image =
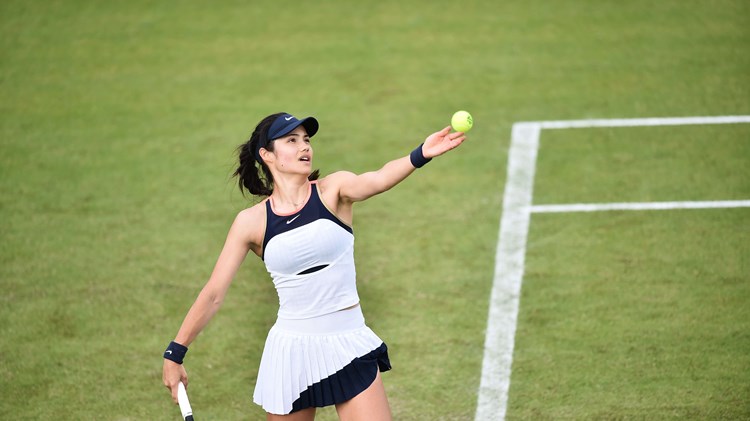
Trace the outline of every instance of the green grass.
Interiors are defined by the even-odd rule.
[[[745,305],[750,297],[748,250],[750,213],[747,209],[610,212],[532,216],[511,389],[509,419],[630,419],[741,419],[747,417],[750,371],[750,312]],[[537,166],[535,200],[540,203],[579,203],[629,201],[746,199],[750,194],[746,170],[750,164],[750,125],[707,126],[543,131]]]
[[[547,130],[542,131],[533,203],[540,204],[675,201],[705,201],[740,200],[750,198],[750,181],[747,170],[750,166],[750,124],[642,127],[601,129]]]
[[[582,214],[534,216],[529,243],[510,396],[509,419],[745,419],[748,415],[750,357],[750,312],[746,306],[750,293],[747,230],[737,230],[750,222],[750,211],[743,209]]]
[[[0,292],[0,416],[12,419],[176,419],[176,414],[161,383],[161,353],[210,273],[235,213],[249,205],[230,181],[234,151],[261,117],[280,110],[319,118],[322,130],[315,139],[316,164],[324,174],[341,169],[363,172],[407,153],[428,134],[445,126],[456,109],[471,110],[476,124],[465,147],[430,164],[399,187],[356,208],[355,226],[359,289],[368,323],[389,343],[394,370],[383,376],[396,420],[471,420],[474,414],[511,124],[518,120],[750,114],[749,6],[743,1],[697,2],[491,2],[379,2],[360,6],[333,0],[283,7],[276,2],[113,2],[71,1],[0,3]],[[509,418],[636,418],[650,415],[644,394],[661,398],[655,413],[695,418],[748,416],[747,379],[731,392],[726,388],[747,370],[747,256],[747,210],[619,214],[629,224],[623,227],[608,216],[552,215],[533,217],[528,273],[521,305],[518,352],[512,382]],[[645,128],[543,133],[535,203],[625,200],[713,200],[748,199],[747,168],[747,127],[727,128]],[[219,313],[191,348],[187,363],[195,412],[205,419],[262,419],[263,414],[250,400],[265,335],[275,316],[278,299],[259,260],[248,257]],[[663,307],[693,309],[694,295],[676,286],[685,285],[733,311],[720,312],[701,306],[679,319],[655,316],[646,323],[633,315],[643,302],[637,294],[622,300],[602,286],[555,281],[557,269],[596,285],[602,270],[623,285],[617,264],[636,272],[641,294],[665,294]],[[532,323],[538,305],[559,306],[545,315],[550,321],[587,311],[570,331],[550,332]],[[588,341],[600,322],[613,324],[613,336],[629,338],[634,347],[608,351],[609,340]],[[533,373],[573,355],[592,358],[597,364],[572,371],[558,365]],[[616,394],[601,392],[592,379],[611,370],[607,380]],[[538,343],[552,350],[542,362],[528,352]],[[676,272],[664,269],[662,260],[692,263]],[[569,266],[565,252],[591,253]],[[579,300],[543,300],[550,293],[565,297],[579,293]],[[642,347],[654,355],[644,359],[638,337],[650,333]],[[614,168],[632,181],[624,184],[610,172]],[[569,291],[541,291],[541,287],[571,287]],[[649,361],[661,370],[643,375]],[[626,231],[629,226],[648,231],[646,236]],[[582,377],[586,387],[569,390]],[[336,418],[330,409],[320,419]]]

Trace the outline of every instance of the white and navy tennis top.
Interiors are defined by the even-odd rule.
[[[311,182],[308,200],[300,211],[286,215],[278,215],[273,211],[270,198],[266,201],[266,215],[267,219],[262,256],[268,271],[272,278],[279,297],[278,317],[284,319],[305,319],[335,312],[359,303],[356,285],[356,275],[353,252],[354,238],[352,228],[337,218],[320,199],[317,182]]]

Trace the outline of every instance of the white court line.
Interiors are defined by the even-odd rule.
[[[686,209],[702,209],[733,208],[750,207],[750,200],[736,200],[734,201],[694,201],[672,202],[651,202],[639,203],[635,202],[590,204],[572,204],[550,205],[534,205],[530,207],[530,213],[549,213],[572,212],[584,212],[607,211],[630,210],[638,211],[643,210],[663,210]]]
[[[475,419],[479,421],[503,420],[505,416],[511,369],[521,284],[523,274],[532,196],[534,176],[540,131],[540,125],[533,123],[517,123],[513,125],[499,235],[499,241],[496,252],[494,280],[491,294],[477,407]]]
[[[532,209],[549,209],[555,204],[531,207],[535,168],[541,129],[558,129],[604,127],[618,127],[750,123],[750,116],[720,116],[715,117],[660,118],[529,122],[520,122],[513,125],[508,162],[507,175],[495,262],[495,269],[490,299],[482,368],[475,421],[494,421],[504,420],[506,412],[521,287],[525,261],[526,244]]]
[[[625,127],[658,126],[690,125],[715,124],[727,124],[750,123],[750,116],[718,116],[714,117],[689,117],[667,118],[646,118],[624,119],[602,119],[580,120],[556,121],[544,121],[534,123],[540,125],[541,129],[559,129],[582,128],[605,127]]]

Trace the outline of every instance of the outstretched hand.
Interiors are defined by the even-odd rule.
[[[467,138],[463,132],[450,132],[451,128],[452,127],[448,126],[438,132],[434,133],[426,138],[422,148],[422,152],[425,158],[431,158],[439,156],[459,146]]]

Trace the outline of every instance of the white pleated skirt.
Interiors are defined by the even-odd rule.
[[[307,408],[328,406],[347,401],[363,391],[372,384],[378,372],[391,369],[385,344],[365,323],[361,308],[356,307],[313,318],[300,320],[278,319],[269,332],[265,345],[253,397],[255,403],[261,405],[267,413],[283,415]]]

